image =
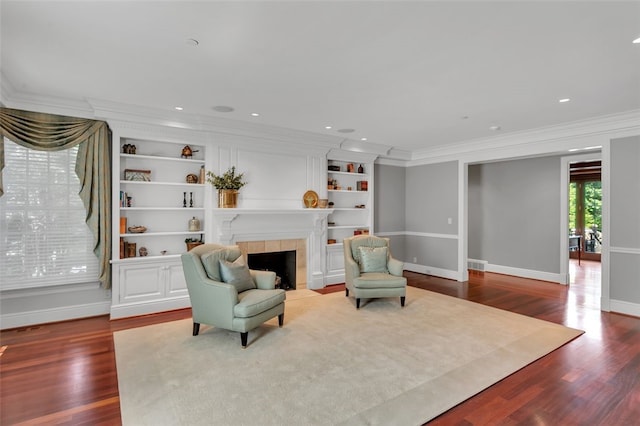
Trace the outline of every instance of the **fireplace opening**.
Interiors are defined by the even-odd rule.
[[[296,253],[294,249],[293,251],[287,251],[263,253],[251,253],[247,255],[248,265],[250,269],[259,270],[266,270],[275,272],[279,280],[279,288],[287,290],[292,290],[296,288]]]

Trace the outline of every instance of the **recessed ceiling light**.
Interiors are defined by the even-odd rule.
[[[356,130],[354,129],[348,128],[345,128],[337,130],[338,132],[343,133],[352,133]]]
[[[176,106],[175,109],[175,110],[182,111],[184,108],[180,106]]]
[[[221,106],[214,106],[212,109],[218,112],[223,112],[225,113],[234,111],[234,109],[233,107],[220,105]]]
[[[638,38],[636,38],[635,41],[634,39],[632,43],[636,44],[640,44],[640,37]]]
[[[199,41],[195,39],[191,38],[190,38],[186,40],[186,44],[193,47],[197,47],[199,45]]]
[[[332,129],[332,126],[325,126],[325,129],[329,130]]]
[[[492,125],[494,126],[490,126],[489,129],[493,131],[497,131],[501,130],[501,127],[497,125]]]
[[[559,99],[558,102],[561,103],[565,103],[570,101],[572,99],[568,98],[561,98],[563,99]]]
[[[256,112],[249,114],[254,117],[257,117],[261,115],[258,113],[254,113]]]
[[[369,140],[365,137],[362,137],[361,140],[362,141],[366,141]]]

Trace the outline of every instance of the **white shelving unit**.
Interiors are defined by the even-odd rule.
[[[113,221],[114,233],[112,269],[113,279],[111,317],[118,318],[186,307],[190,305],[181,263],[180,254],[186,251],[185,238],[203,239],[206,230],[205,215],[205,189],[208,184],[187,182],[187,175],[193,174],[199,180],[201,167],[205,166],[204,146],[189,145],[194,151],[191,158],[182,158],[181,153],[185,143],[178,143],[136,139],[120,138],[119,154],[114,155],[113,163],[115,193],[120,192],[119,207]],[[143,171],[148,180],[129,180],[125,174],[126,170]],[[200,231],[189,231],[189,220],[195,217],[200,221]],[[128,250],[120,251],[120,241],[136,245],[129,258]],[[142,233],[129,233],[128,228],[133,226],[143,226],[148,229]],[[124,145],[135,145],[135,153],[127,153]],[[140,247],[146,247],[147,256],[140,256]],[[126,219],[125,230],[120,227],[120,218]]]
[[[122,153],[124,145],[136,145],[136,154],[123,153],[119,154],[120,192],[131,198],[129,207],[124,199],[118,213],[120,218],[126,218],[126,228],[139,225],[146,226],[147,232],[140,233],[121,232],[119,236],[128,243],[135,243],[137,252],[142,246],[147,249],[148,257],[161,256],[163,251],[167,254],[179,254],[186,251],[185,238],[199,238],[204,232],[204,190],[206,183],[187,183],[186,178],[189,173],[199,178],[200,168],[205,165],[203,147],[191,146],[197,151],[192,158],[181,158],[182,146],[172,143],[135,140],[123,140],[120,147]],[[125,170],[150,170],[150,181],[134,181],[125,179]],[[189,232],[188,223],[194,216],[201,222],[201,232]]]
[[[340,167],[340,171],[328,170],[328,196],[329,202],[333,204],[334,213],[328,217],[328,241],[335,240],[335,244],[340,244],[344,238],[354,235],[354,231],[360,230],[369,232],[372,224],[372,200],[371,191],[372,185],[371,174],[366,172],[371,168],[373,164],[364,164],[347,161],[329,160],[329,166]],[[344,171],[350,163],[356,171],[361,166],[365,170],[361,173]],[[367,182],[367,190],[358,190],[358,182]],[[337,188],[331,190],[329,182],[334,182]]]
[[[344,282],[344,269],[343,246],[342,241],[358,232],[373,234],[373,171],[375,156],[368,156],[350,152],[339,151],[330,153],[328,160],[327,183],[328,187],[327,192],[330,205],[333,209],[333,213],[328,217],[326,255],[325,285]],[[366,181],[366,190],[362,190],[361,184],[357,183]],[[363,171],[358,172],[361,166]]]

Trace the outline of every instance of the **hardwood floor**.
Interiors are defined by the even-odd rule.
[[[585,330],[585,334],[433,420],[429,425],[494,425],[498,424],[549,425],[628,425],[637,424],[640,417],[640,318],[601,312],[594,305],[599,304],[599,277],[595,286],[598,266],[583,261],[569,286],[488,273],[471,275],[469,282],[463,283],[407,272],[410,285]],[[120,411],[112,333],[119,330],[191,317],[189,309],[110,322],[106,316],[4,331],[0,332],[0,388],[1,406],[0,425],[24,424],[105,425],[120,425]],[[341,291],[340,286],[329,289]]]

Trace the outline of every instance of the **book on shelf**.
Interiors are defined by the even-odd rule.
[[[364,180],[360,181],[357,181],[357,185],[356,187],[357,191],[368,191],[368,181]]]

